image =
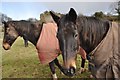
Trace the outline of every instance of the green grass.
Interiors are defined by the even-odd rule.
[[[51,78],[51,72],[48,65],[42,65],[39,60],[38,57],[38,55],[35,47],[30,43],[29,42],[29,47],[24,47],[24,44],[22,38],[18,38],[13,45],[10,50],[6,51],[1,47],[2,49],[2,78]],[[87,78],[90,74],[91,73],[87,71],[82,74],[78,74],[72,78]],[[56,66],[56,73],[59,78],[68,78],[68,77],[61,74],[59,69]],[[77,71],[80,67],[80,64],[81,60],[80,56],[78,56],[77,61]],[[62,58],[60,55],[58,58],[61,64],[62,64]],[[87,67],[87,61],[86,63],[86,69]]]

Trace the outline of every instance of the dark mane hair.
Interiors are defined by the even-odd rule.
[[[9,21],[6,23],[11,24],[12,24],[17,31],[19,35],[19,36],[24,37],[25,37],[29,40],[33,39],[32,40],[31,42],[34,41],[36,45],[36,43],[39,37],[38,35],[40,34],[42,27],[43,24],[41,24],[38,22],[34,22],[23,20],[19,20],[21,21]],[[36,38],[36,39],[33,37],[33,33],[34,35]],[[28,36],[29,36],[29,37],[28,38]]]
[[[78,22],[76,24],[78,25],[78,29],[79,31],[77,32],[81,32],[78,34],[82,34],[79,36],[82,36],[80,40],[81,40],[80,43],[81,41],[81,46],[88,52],[92,51],[100,42],[106,35],[109,29],[110,23],[110,21],[106,20],[99,19],[94,17],[80,16],[79,15],[76,22]],[[89,49],[85,47],[87,45],[87,46],[92,48]],[[82,33],[85,33],[83,36]]]

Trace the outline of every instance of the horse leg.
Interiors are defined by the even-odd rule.
[[[64,73],[65,75],[64,70],[65,70],[60,64],[57,58],[54,60],[55,63],[61,71],[62,75]]]
[[[80,50],[79,54],[81,55],[82,60],[81,67],[79,71],[79,73],[82,73],[86,70],[84,69],[86,56],[87,55],[85,50],[81,47],[80,48],[79,52]]]
[[[28,47],[28,40],[27,39],[23,37],[24,41],[25,48],[26,47]]]
[[[85,68],[85,58],[84,60],[81,56],[82,60],[81,67],[79,71],[79,73],[83,73],[85,71],[84,66]]]
[[[28,47],[28,40],[25,40],[25,47]]]
[[[53,80],[56,80],[57,78],[57,76],[55,72],[55,68],[54,61],[53,61],[49,63],[49,66],[52,73],[52,76]]]

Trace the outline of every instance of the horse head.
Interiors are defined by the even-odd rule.
[[[9,50],[12,45],[16,39],[17,39],[18,35],[17,31],[16,31],[14,23],[10,22],[12,21],[5,22],[6,21],[2,22],[4,25],[4,34],[3,43],[3,47],[5,50]]]
[[[56,16],[56,15],[51,12],[50,13],[54,20],[57,24],[58,28],[57,37],[59,41],[60,50],[62,51],[63,60],[64,64],[64,66],[66,69],[67,70],[66,75],[71,76],[73,76],[75,74],[76,66],[76,61],[75,63],[76,59],[76,55],[79,48],[79,37],[77,29],[76,21],[77,17],[77,15],[74,9],[72,7],[69,12],[67,13],[69,14],[64,15],[61,17]]]

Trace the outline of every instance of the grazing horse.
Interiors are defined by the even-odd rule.
[[[24,37],[22,38],[27,38],[27,40],[31,42],[35,47],[37,44],[37,42],[41,33],[42,27],[44,25],[37,23],[39,24],[34,24],[34,23],[29,21],[25,21],[21,20],[22,21],[13,21],[3,22],[4,26],[4,30],[5,28],[4,32],[3,47],[5,50],[9,50],[12,45],[19,36]],[[55,73],[55,68],[54,64],[56,64],[61,71],[65,74],[66,74],[64,71],[64,70],[60,64],[59,63],[57,58],[55,59],[49,63],[49,66],[51,70],[53,75],[52,74],[53,78],[57,78],[56,74]]]
[[[120,52],[118,52],[118,25],[114,23],[112,25],[110,21],[97,19],[98,18],[93,17],[77,16],[77,14],[76,12],[72,7],[69,12],[61,17],[56,16],[56,15],[51,12],[50,12],[55,22],[57,23],[58,27],[57,37],[59,41],[60,49],[62,52],[63,60],[65,67],[69,72],[70,70],[70,74],[74,74],[75,72],[76,66],[75,62],[77,51],[79,50],[79,46],[83,48],[86,51],[87,55],[88,56],[86,56],[89,61],[89,69],[92,73],[92,75],[96,78],[120,78]]]

